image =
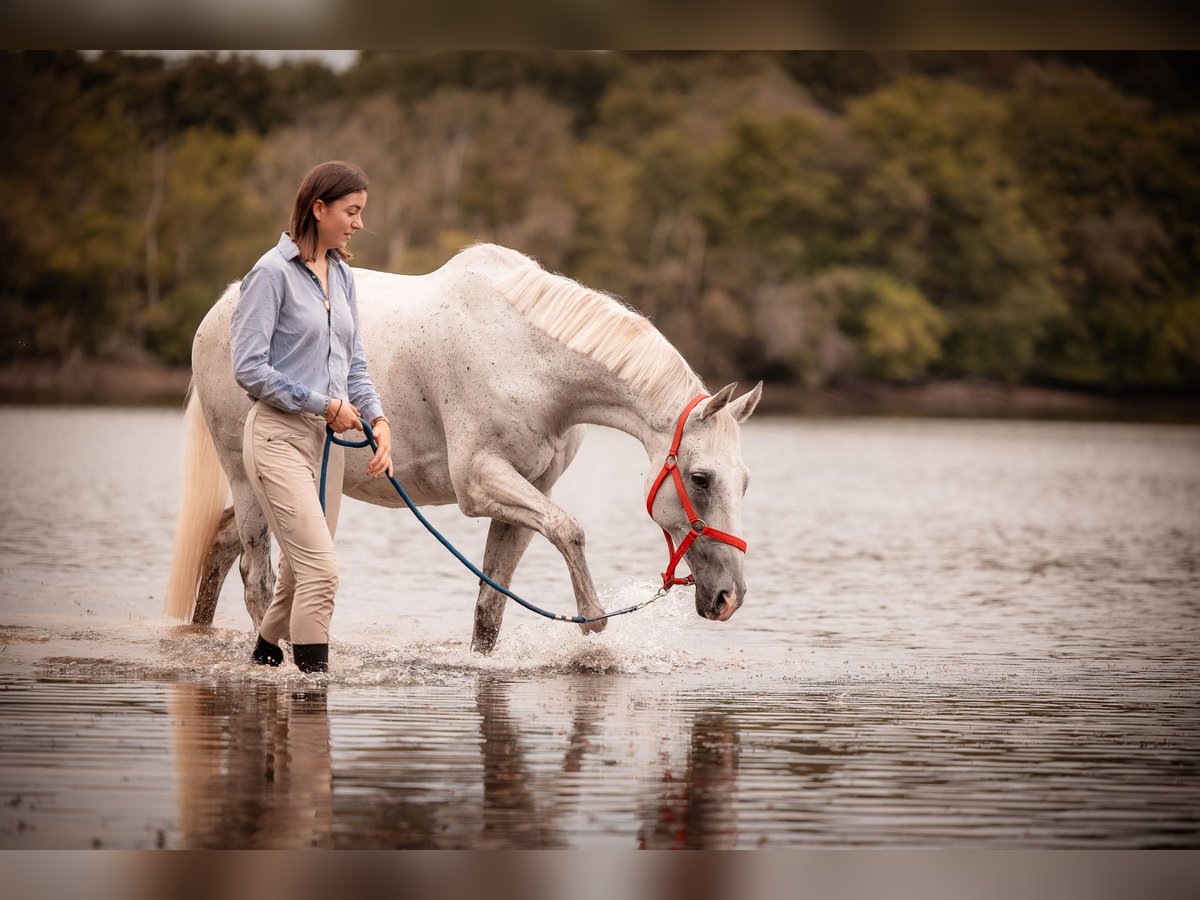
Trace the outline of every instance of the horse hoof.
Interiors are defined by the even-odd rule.
[[[483,655],[490,655],[496,646],[499,633],[499,626],[486,622],[477,621],[471,638],[471,651]]]
[[[583,623],[579,626],[583,634],[599,633],[604,630],[608,623],[608,619],[603,619],[595,622]],[[603,615],[603,610],[588,614],[591,615]]]

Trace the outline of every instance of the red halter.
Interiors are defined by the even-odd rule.
[[[690,546],[699,536],[703,535],[730,545],[745,553],[747,549],[746,542],[737,537],[710,527],[696,514],[684,486],[677,464],[677,456],[686,420],[698,403],[709,396],[702,394],[693,398],[683,411],[678,421],[671,446],[662,469],[655,480],[647,500],[647,511],[653,517],[652,506],[660,486],[668,473],[672,475],[683,509],[688,518],[691,528],[677,549],[669,532],[663,528],[670,555],[668,567],[662,575],[664,591],[675,585],[694,584],[694,575],[690,574],[685,578],[677,578],[674,573],[677,566]]]

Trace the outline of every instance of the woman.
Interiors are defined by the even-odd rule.
[[[295,200],[289,229],[243,279],[231,326],[231,346],[236,380],[254,401],[244,426],[243,459],[254,490],[282,552],[274,597],[263,619],[251,660],[276,667],[284,660],[279,641],[290,640],[296,665],[304,672],[327,672],[329,627],[338,579],[333,545],[342,476],[342,453],[331,453],[326,517],[322,512],[317,489],[326,425],[336,432],[360,428],[360,416],[370,421],[379,446],[367,469],[371,477],[392,473],[390,428],[365,363],[360,335],[354,278],[348,264],[347,242],[362,227],[368,182],[360,167],[337,160],[316,165],[303,180]]]

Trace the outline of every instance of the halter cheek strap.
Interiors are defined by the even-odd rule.
[[[675,577],[676,568],[691,545],[702,535],[730,545],[745,553],[747,549],[746,542],[735,536],[710,527],[696,513],[685,488],[677,463],[677,457],[685,424],[690,413],[698,403],[711,395],[702,394],[693,398],[683,411],[676,426],[672,443],[664,464],[654,482],[647,499],[647,511],[653,518],[652,507],[659,489],[669,472],[672,477],[681,503],[690,525],[690,529],[677,548],[669,532],[663,528],[670,556],[667,569],[662,574],[664,591],[675,585],[694,584],[694,575],[690,574],[684,578]]]

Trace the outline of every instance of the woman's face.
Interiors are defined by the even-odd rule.
[[[319,199],[314,203],[313,210],[318,229],[319,255],[331,249],[344,249],[354,233],[363,228],[362,212],[367,200],[366,190],[349,194],[327,204]]]

